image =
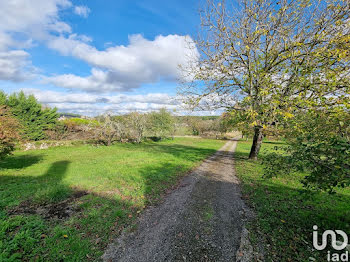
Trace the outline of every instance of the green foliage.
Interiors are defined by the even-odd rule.
[[[15,148],[15,143],[19,138],[18,134],[18,130],[19,126],[17,121],[12,115],[6,107],[0,105],[0,159],[1,159],[10,154]]]
[[[84,125],[92,127],[96,127],[99,126],[99,122],[96,120],[92,119],[74,118],[70,118],[62,121],[65,125],[70,126],[79,126]]]
[[[302,181],[307,188],[319,189],[333,193],[335,187],[346,187],[350,185],[350,142],[340,137],[328,137],[327,140],[313,140],[312,137],[298,137],[295,142],[285,149],[287,155],[282,155],[275,153],[269,155],[264,158],[263,162],[265,166],[265,176],[269,177],[298,172],[304,172],[308,173]]]
[[[174,117],[165,109],[163,108],[158,111],[149,113],[148,118],[148,129],[149,133],[153,136],[160,137],[165,137],[171,134],[174,128]]]
[[[303,114],[298,114],[293,120],[293,125],[289,122],[289,132],[288,147],[276,148],[284,151],[283,155],[276,153],[272,153],[264,158],[265,170],[266,177],[275,177],[284,173],[306,172],[308,174],[302,181],[305,187],[312,189],[319,189],[333,193],[335,188],[340,187],[346,187],[350,185],[350,142],[349,137],[350,115],[347,111],[339,110],[339,108],[332,112],[328,110],[309,111]]]
[[[42,260],[49,261],[98,261],[110,240],[118,236],[121,230],[131,223],[147,205],[157,203],[165,192],[175,185],[180,178],[223,145],[223,141],[196,138],[176,138],[172,140],[164,140],[156,143],[152,142],[115,144],[109,147],[85,145],[73,147],[57,147],[44,150],[18,151],[0,162],[0,261],[9,261],[13,260],[30,261]],[[51,209],[54,214],[62,212],[62,207],[68,207],[71,216],[64,219],[44,218]],[[79,190],[87,193],[77,197]],[[28,213],[22,211],[27,208]]]
[[[81,115],[73,113],[59,113],[59,116],[61,117],[65,117],[80,118],[81,116]]]
[[[247,202],[254,208],[257,218],[250,222],[248,226],[251,239],[257,240],[257,246],[263,246],[265,251],[264,261],[293,261],[297,262],[314,261],[326,261],[327,250],[323,252],[312,250],[312,229],[313,225],[318,225],[320,231],[331,229],[340,229],[349,234],[350,230],[349,202],[350,200],[350,188],[336,188],[337,194],[331,194],[321,191],[306,191],[303,185],[300,181],[308,174],[297,172],[292,175],[282,173],[272,179],[266,179],[262,177],[265,165],[258,161],[252,161],[248,160],[248,156],[251,142],[240,141],[237,146],[235,156],[236,173],[242,182],[243,194]],[[274,147],[281,147],[285,143],[274,141],[263,141],[261,153],[261,158],[264,159],[269,153],[284,154],[284,151],[276,151]]]
[[[4,104],[10,108],[11,112],[18,120],[21,125],[21,135],[23,139],[36,140],[40,140],[45,138],[45,133],[44,131],[55,127],[57,121],[58,115],[56,109],[44,108],[41,104],[37,102],[36,98],[32,95],[27,96],[22,92],[12,94],[8,97],[2,92],[0,92],[0,102]]]
[[[134,141],[138,143],[140,143],[142,139],[144,136],[144,132],[146,127],[147,115],[136,112],[133,112],[125,116],[125,124],[127,128],[126,132],[128,137]]]
[[[238,111],[233,111],[227,112],[223,115],[222,120],[222,125],[228,130],[236,130],[241,132],[243,136],[247,137],[249,136],[253,136],[254,132],[249,122],[248,117],[245,111],[237,110]]]
[[[337,105],[342,106],[349,105],[350,83],[350,65],[349,60],[350,34],[347,30],[350,12],[348,0],[330,1],[326,0],[314,1],[303,0],[297,1],[244,0],[238,11],[230,8],[228,2],[208,0],[203,8],[201,25],[202,29],[196,42],[202,57],[192,65],[184,68],[186,74],[194,75],[195,81],[188,83],[183,89],[182,94],[188,104],[194,107],[213,109],[223,107],[230,111],[235,110],[245,130],[247,125],[254,131],[256,137],[261,137],[261,131],[266,134],[266,129],[274,129],[278,123],[292,119],[297,112],[318,108]],[[260,140],[253,140],[251,159],[257,157]]]
[[[112,145],[113,142],[117,141],[121,141],[124,135],[125,131],[125,126],[124,119],[122,118],[115,118],[108,114],[99,117],[99,127],[95,129],[95,138],[98,142],[108,146]]]
[[[221,117],[217,116],[185,116],[187,117],[182,117],[180,120],[188,126],[191,132],[191,135],[199,135],[203,136],[208,135],[208,136],[213,135],[218,135],[224,133],[228,130]]]
[[[3,219],[0,214],[0,261],[20,261],[25,257],[33,259],[36,254],[35,252],[38,251],[37,245],[40,243],[41,236],[46,232],[47,228],[44,221],[38,217],[32,216],[24,217],[26,216],[15,216],[8,219]]]

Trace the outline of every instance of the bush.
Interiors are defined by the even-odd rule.
[[[100,125],[98,121],[96,120],[87,119],[79,118],[71,118],[61,121],[67,126],[83,126],[98,127]]]
[[[345,187],[350,186],[350,142],[340,137],[333,136],[325,140],[321,140],[303,139],[303,137],[299,137],[296,141],[289,146],[285,148],[286,154],[279,154],[273,153],[266,156],[263,161],[265,168],[265,176],[270,177],[297,172],[303,172],[308,173],[301,182],[302,182],[306,188],[313,189],[319,189],[333,194],[336,187]]]
[[[10,154],[14,149],[15,147],[15,143],[19,137],[17,131],[18,127],[18,123],[16,119],[12,116],[6,107],[2,106],[0,108],[0,159],[5,157],[5,156]]]
[[[114,141],[121,141],[124,136],[125,130],[125,126],[122,120],[120,119],[114,119],[111,115],[107,114],[100,117],[99,127],[94,129],[95,134],[95,138],[98,142],[108,146],[112,145]]]
[[[173,133],[174,125],[174,119],[170,112],[169,112],[165,109],[161,109],[157,112],[152,112],[148,115],[147,122],[148,131],[152,137],[153,136],[163,138]]]
[[[18,121],[21,125],[21,130],[20,134],[23,139],[36,140],[40,140],[45,138],[45,131],[54,128],[57,123],[58,113],[57,115],[56,109],[44,108],[36,99],[33,95],[26,96],[23,92],[13,94],[7,97],[3,92],[0,92],[0,105],[6,105],[9,109],[13,115]]]
[[[85,140],[94,139],[96,129],[100,128],[100,123],[96,120],[90,119],[74,118],[67,119],[60,121],[58,121],[54,128],[50,129],[45,132],[48,139],[57,140]]]
[[[307,173],[302,182],[306,188],[313,189],[319,189],[333,194],[336,187],[345,187],[350,186],[350,144],[349,137],[350,115],[347,111],[341,111],[337,110],[331,111],[320,110],[318,111],[310,111],[299,115],[295,118],[293,127],[290,128],[288,142],[289,146],[283,148],[286,154],[271,154],[265,157],[264,161],[265,167],[265,175],[269,177],[276,176],[283,173],[303,172]]]

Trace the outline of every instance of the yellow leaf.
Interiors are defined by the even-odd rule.
[[[66,235],[63,235],[64,238],[68,238],[68,235],[64,234]]]
[[[284,114],[286,118],[293,118],[294,116],[294,115],[288,112],[287,112]]]

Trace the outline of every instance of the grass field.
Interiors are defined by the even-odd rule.
[[[13,261],[17,260],[34,261],[78,261],[97,260],[101,255],[108,242],[128,225],[130,225],[144,208],[157,202],[168,189],[175,185],[179,178],[193,168],[223,145],[225,141],[187,138],[177,138],[173,140],[135,144],[119,144],[109,147],[96,147],[89,145],[70,147],[61,147],[23,152],[17,152],[0,163],[0,261]]]
[[[350,189],[344,189],[340,190],[334,195],[330,195],[326,193],[316,192],[309,194],[304,191],[300,181],[305,174],[289,175],[284,175],[277,178],[269,179],[262,179],[263,167],[259,161],[256,162],[247,160],[251,142],[240,141],[236,149],[235,160],[237,173],[243,184],[243,193],[248,200],[248,202],[256,211],[257,215],[256,219],[250,225],[252,241],[256,243],[262,240],[266,253],[266,261],[326,261],[326,253],[320,253],[320,251],[313,251],[312,238],[313,225],[317,225],[320,233],[327,229],[340,229],[350,234]],[[268,142],[263,144],[260,157],[263,158],[266,153],[273,150],[274,147],[282,144],[279,142]]]

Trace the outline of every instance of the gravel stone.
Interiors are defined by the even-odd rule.
[[[246,235],[244,224],[252,215],[242,199],[239,182],[235,174],[233,155],[236,147],[237,141],[229,141],[211,157],[206,160],[196,169],[182,180],[179,187],[167,195],[163,203],[158,206],[148,208],[142,215],[138,221],[136,230],[132,232],[125,231],[107,249],[102,257],[104,261],[148,261],[247,261],[246,258],[254,260],[250,254],[244,254],[247,252],[251,253],[252,249],[246,236],[241,239],[241,234]]]

